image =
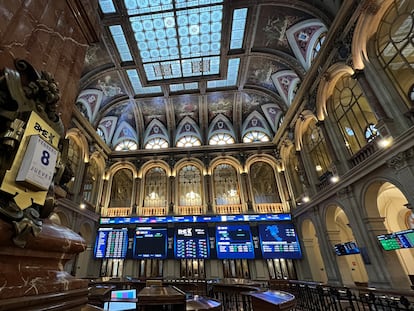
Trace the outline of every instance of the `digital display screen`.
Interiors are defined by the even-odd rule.
[[[218,225],[216,228],[217,259],[254,259],[254,248],[253,244],[252,237],[249,225]]]
[[[283,223],[279,224],[259,224],[259,234],[260,242],[263,258],[266,259],[282,258],[289,259],[298,259],[302,258],[301,250],[298,238],[294,227],[292,223]]]
[[[177,223],[202,223],[233,222],[249,222],[253,221],[257,222],[266,221],[291,221],[291,215],[286,213],[276,214],[248,214],[226,215],[204,215],[166,216],[149,216],[127,217],[104,217],[100,218],[100,224],[104,225],[121,224],[148,224]]]
[[[95,258],[125,258],[126,256],[128,245],[128,233],[127,228],[118,229],[106,228],[100,228],[97,234],[95,243],[94,254]]]
[[[388,251],[389,250],[395,250],[407,248],[413,248],[414,246],[414,229],[408,229],[410,230],[406,230],[398,232],[377,236],[377,238],[384,250]]]
[[[176,227],[174,236],[175,242],[175,250],[174,254],[175,258],[184,259],[205,259],[209,258],[209,241],[207,231],[207,227],[197,227],[190,226],[186,227]]]
[[[334,244],[334,249],[336,254],[339,256],[347,255],[358,254],[360,253],[360,250],[357,245],[356,242],[352,241],[349,242]]]
[[[166,258],[167,252],[167,229],[165,228],[137,227],[135,231],[133,251],[133,258],[138,259],[162,259]]]

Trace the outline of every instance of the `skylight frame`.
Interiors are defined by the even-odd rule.
[[[222,40],[224,6],[222,0],[170,0],[148,1],[142,5],[137,0],[123,0],[129,15],[128,19],[135,38],[135,42],[146,76],[146,82],[162,81],[172,79],[216,75],[220,75],[221,38]]]

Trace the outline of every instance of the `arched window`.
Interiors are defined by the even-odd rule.
[[[166,172],[163,168],[159,167],[152,168],[146,173],[144,183],[144,207],[167,207],[167,176]]]
[[[325,139],[319,126],[317,126],[315,121],[311,121],[304,135],[306,148],[312,162],[314,168],[319,178],[329,173],[328,171],[330,167],[331,161],[327,148]]]
[[[158,137],[151,139],[146,143],[145,148],[146,149],[161,149],[168,148],[169,144],[168,143],[165,139]]]
[[[234,144],[234,138],[230,135],[226,133],[217,133],[211,137],[209,141],[209,145],[223,145]]]
[[[130,207],[132,204],[133,177],[132,171],[128,169],[120,169],[113,175],[111,189],[111,195],[109,207]]]
[[[74,140],[69,137],[68,157],[68,165],[70,170],[73,175],[72,180],[68,182],[66,186],[68,191],[71,193],[77,192],[75,188],[74,190],[75,184],[75,177],[78,173],[81,163],[81,147],[77,144],[75,140]]]
[[[193,206],[202,205],[202,176],[200,170],[196,166],[192,165],[187,165],[179,171],[178,177],[179,187],[178,193],[179,195],[179,206]]]
[[[132,151],[137,150],[138,146],[136,142],[131,140],[123,140],[115,146],[115,151]]]
[[[213,183],[214,187],[215,199],[217,205],[240,204],[240,196],[238,180],[237,173],[235,168],[229,164],[221,164],[214,168],[213,175]]]
[[[408,106],[411,107],[414,103],[409,97],[414,83],[414,43],[412,37],[414,30],[414,2],[409,0],[398,0],[392,5],[381,21],[377,32],[376,43],[377,56],[386,73],[394,83],[404,98],[409,99]]]
[[[303,181],[303,176],[304,172],[301,169],[299,162],[298,156],[296,153],[295,148],[292,147],[286,164],[286,168],[287,176],[289,180],[292,187],[293,194],[295,198],[299,198],[304,192]]]
[[[243,140],[244,143],[259,142],[266,142],[270,141],[270,139],[268,135],[263,132],[257,131],[250,131],[244,135]]]
[[[279,196],[275,177],[273,168],[269,164],[265,162],[255,162],[250,168],[250,174],[249,174],[252,187],[254,203],[258,204],[263,203],[280,203],[281,201]]]
[[[326,33],[322,33],[316,41],[313,47],[312,51],[311,62],[315,59],[319,52],[326,37]]]
[[[94,205],[98,202],[96,202],[100,183],[101,179],[101,173],[99,172],[99,168],[97,163],[96,160],[92,159],[88,167],[87,168],[86,176],[84,180],[83,193],[83,200],[91,204],[92,205]]]
[[[368,143],[365,133],[368,126],[377,124],[377,120],[374,113],[371,109],[357,81],[353,79],[350,75],[345,75],[336,83],[332,98],[333,110],[333,114],[337,125],[338,125],[343,137],[345,144],[351,155],[355,154]]]
[[[98,136],[106,143],[106,141],[104,133],[101,128],[97,128],[96,133],[97,131]]]
[[[179,147],[189,147],[200,146],[201,144],[200,140],[195,136],[182,136],[177,142],[176,146]]]

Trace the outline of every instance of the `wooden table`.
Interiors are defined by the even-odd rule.
[[[143,311],[147,311],[160,310],[160,308],[164,308],[161,310],[176,311],[186,311],[186,297],[185,293],[172,286],[152,286],[143,288],[138,294],[138,310]]]

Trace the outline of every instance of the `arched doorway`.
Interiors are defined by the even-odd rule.
[[[309,265],[311,271],[312,279],[317,282],[326,283],[328,279],[327,276],[325,266],[321,255],[320,248],[314,225],[311,220],[305,219],[302,224],[302,240],[304,248],[304,252],[307,258]]]
[[[348,243],[357,242],[352,231],[348,218],[343,209],[338,206],[332,205],[327,208],[326,213],[326,226],[329,240],[332,246],[332,251],[335,252],[335,245],[337,245],[338,251],[342,246],[347,247],[352,244]],[[336,260],[342,279],[343,285],[348,286],[363,285],[368,286],[368,277],[363,260],[360,254],[349,254],[345,255],[345,251],[340,254],[336,254]]]
[[[408,201],[400,189],[394,184],[384,181],[377,181],[370,184],[365,194],[365,209],[368,226],[375,236],[374,238],[380,250],[380,255],[383,259],[385,263],[383,269],[386,269],[392,283],[393,288],[400,288],[405,289],[410,288],[410,278],[414,279],[414,249],[410,248],[397,250],[384,250],[376,236],[410,229],[410,221],[412,217],[412,211],[407,208]]]

